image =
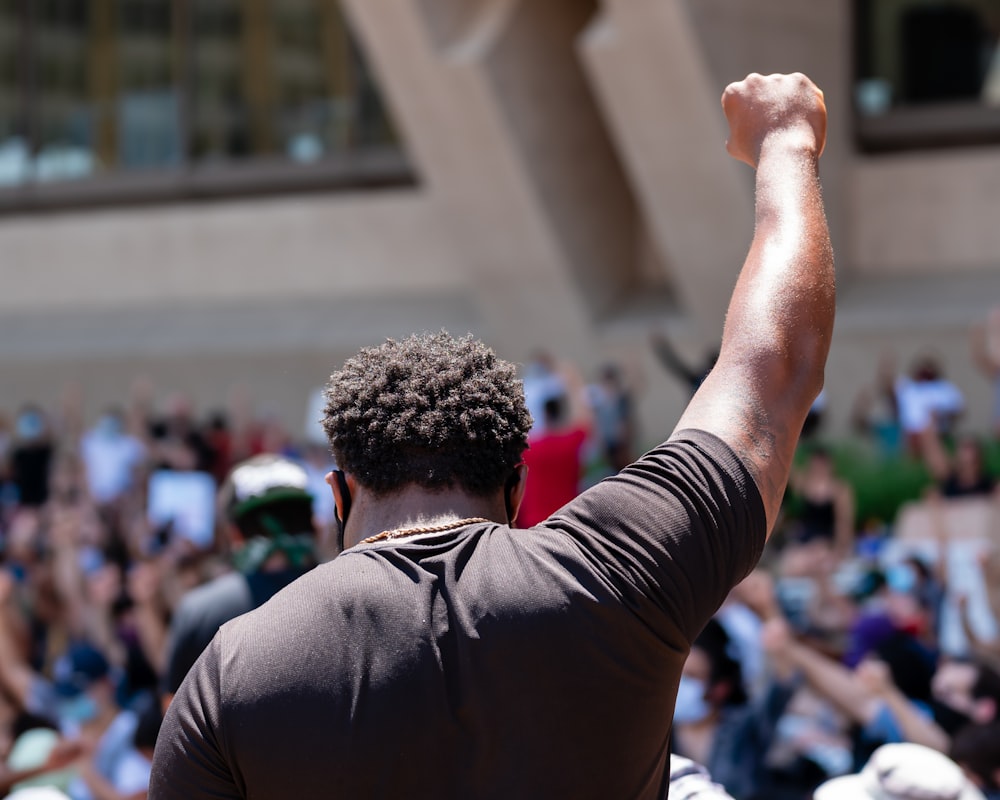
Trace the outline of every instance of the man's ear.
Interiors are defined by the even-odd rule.
[[[522,463],[515,467],[505,486],[505,501],[508,517],[508,524],[513,525],[516,521],[523,500],[527,480],[528,468],[526,464]]]

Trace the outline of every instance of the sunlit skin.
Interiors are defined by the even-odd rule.
[[[938,667],[932,680],[932,693],[935,698],[955,710],[970,716],[974,713],[975,701],[972,695],[972,689],[978,676],[978,668],[971,664],[956,662],[944,662]]]
[[[721,102],[730,124],[729,154],[757,169],[755,235],[729,308],[718,361],[678,423],[677,429],[694,428],[709,430],[731,444],[754,475],[764,500],[769,532],[777,519],[802,423],[823,382],[823,368],[832,338],[835,288],[834,263],[818,178],[818,161],[826,140],[826,110],[822,92],[802,74],[764,76],[755,74],[727,87]]]

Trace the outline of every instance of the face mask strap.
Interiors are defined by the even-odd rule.
[[[508,525],[512,525],[515,520],[515,516],[513,508],[512,495],[514,490],[520,482],[521,478],[520,468],[523,466],[523,462],[519,462],[514,468],[512,472],[507,479],[504,486],[504,496],[505,508],[508,520]]]
[[[351,496],[346,479],[345,475],[342,470],[333,470],[333,475],[338,487],[341,500],[342,514],[335,510],[335,518],[338,530],[337,542],[338,546],[338,552],[344,551],[344,541],[346,524],[351,508]]]

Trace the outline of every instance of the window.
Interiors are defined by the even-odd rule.
[[[855,0],[856,75],[855,88],[856,130],[860,148],[871,151],[908,148],[1000,143],[1000,0]]]
[[[0,209],[253,192],[407,181],[409,176],[396,134],[334,0],[0,0]]]

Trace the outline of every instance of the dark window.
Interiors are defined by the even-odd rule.
[[[856,47],[855,90],[856,127],[859,145],[868,151],[1000,143],[1000,0],[855,0],[855,43]]]
[[[0,210],[20,210],[34,206],[115,202],[407,181],[408,173],[394,129],[334,0],[0,0]]]

